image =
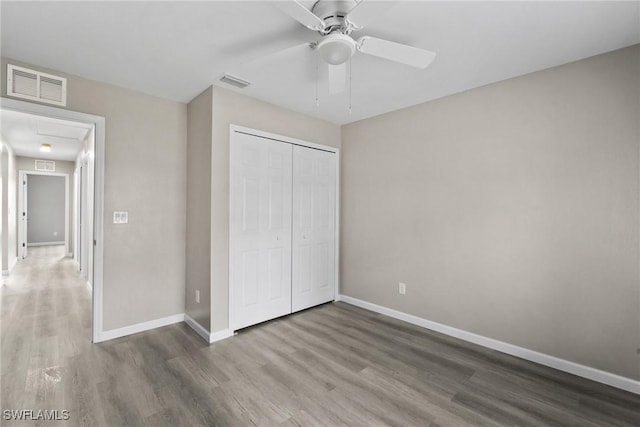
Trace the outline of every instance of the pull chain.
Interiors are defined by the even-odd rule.
[[[318,58],[319,54],[316,50],[315,60],[316,58],[316,78],[315,97],[316,107],[319,107],[319,71]]]
[[[348,83],[349,87],[349,91],[348,98],[349,96],[348,103],[348,111],[350,116],[352,112],[352,63],[351,58],[349,58],[348,63],[348,76],[349,80]]]

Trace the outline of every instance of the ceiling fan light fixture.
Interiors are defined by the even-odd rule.
[[[49,144],[43,143],[42,145],[41,143],[40,151],[43,152],[51,152],[51,145]]]
[[[356,42],[350,37],[343,34],[330,34],[326,36],[318,43],[317,48],[319,54],[324,61],[332,65],[339,65],[347,61],[352,56],[356,49]]]

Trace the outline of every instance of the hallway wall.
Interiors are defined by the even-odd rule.
[[[65,236],[65,177],[61,176],[32,175],[28,176],[27,207],[28,222],[27,235],[27,246],[33,245],[50,244],[64,242]]]
[[[74,223],[73,211],[74,201],[74,196],[73,192],[74,186],[74,178],[75,162],[69,161],[55,160],[55,172],[58,173],[69,174],[69,252],[73,254],[74,250],[75,234],[73,225]],[[20,156],[16,156],[16,167],[17,171],[35,171],[35,158]],[[19,191],[19,184],[17,181],[17,191]]]

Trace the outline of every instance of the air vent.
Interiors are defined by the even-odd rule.
[[[43,160],[35,160],[35,170],[38,171],[55,172],[55,161]]]
[[[7,66],[7,95],[39,102],[63,106],[66,106],[66,78],[52,75],[9,64]]]
[[[244,88],[250,85],[251,83],[234,76],[228,74],[224,74],[223,76],[219,78],[220,81],[233,86],[240,88]]]

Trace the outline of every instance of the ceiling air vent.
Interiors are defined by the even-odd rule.
[[[66,106],[66,78],[48,74],[9,64],[7,66],[7,95],[39,102],[63,106]]]
[[[242,89],[250,85],[251,83],[234,76],[228,74],[224,74],[223,76],[219,78],[220,81],[225,83]]]
[[[38,171],[55,172],[55,161],[43,160],[35,160],[35,170]]]

